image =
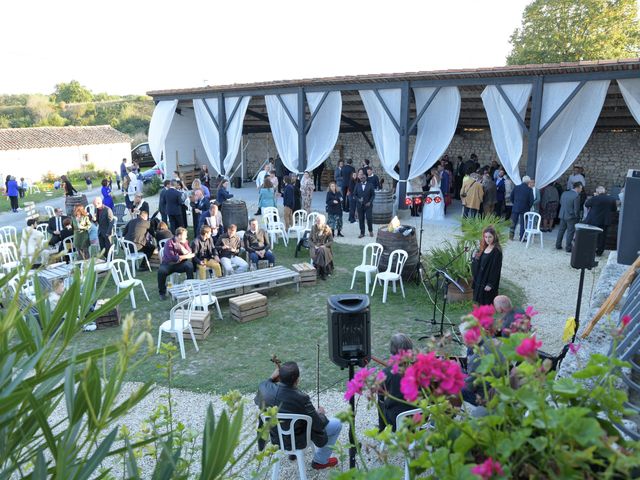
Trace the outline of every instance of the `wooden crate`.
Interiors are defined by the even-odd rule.
[[[293,264],[292,269],[300,275],[301,283],[304,286],[311,286],[316,284],[317,280],[317,273],[315,267],[308,263],[301,263],[297,264]]]
[[[264,317],[268,315],[268,310],[267,297],[257,292],[247,294],[229,299],[229,304],[232,316],[238,322],[242,323]]]
[[[101,329],[109,327],[116,326],[120,325],[120,315],[118,305],[116,307],[102,316],[95,319],[97,329]],[[95,309],[100,308],[103,304],[107,302],[107,299],[100,299],[96,302]]]
[[[210,315],[208,311],[195,310],[191,312],[191,326],[193,330],[196,340],[203,340],[207,338],[211,331],[210,319]],[[186,340],[191,338],[189,331],[183,332],[183,336]],[[181,318],[181,312],[177,312],[177,319]]]

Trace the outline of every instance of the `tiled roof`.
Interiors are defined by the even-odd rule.
[[[130,142],[129,136],[107,125],[101,126],[71,127],[41,127],[0,129],[0,150],[14,150],[48,148],[103,144],[126,143]]]

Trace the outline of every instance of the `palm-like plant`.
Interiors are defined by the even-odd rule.
[[[461,234],[455,235],[459,241],[464,242],[468,245],[477,247],[482,237],[482,232],[486,227],[491,226],[495,229],[498,235],[499,239],[503,240],[503,247],[505,243],[504,240],[508,237],[509,229],[511,224],[510,220],[492,214],[490,215],[462,218],[461,221]]]
[[[461,241],[454,243],[446,239],[440,246],[431,248],[426,256],[427,269],[429,276],[435,275],[436,269],[440,270],[444,270],[457,282],[467,286],[471,284],[472,279],[470,255],[468,246],[465,242]]]

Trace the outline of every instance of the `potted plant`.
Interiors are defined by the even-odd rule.
[[[490,215],[462,218],[461,221],[461,234],[456,235],[457,239],[469,246],[473,246],[477,248],[482,237],[482,233],[485,228],[489,226],[493,226],[497,233],[499,238],[504,246],[508,242],[504,242],[508,237],[509,229],[511,224],[510,220],[492,214]]]
[[[467,243],[462,241],[454,243],[447,240],[441,246],[433,247],[428,253],[426,257],[427,272],[431,278],[435,278],[436,270],[445,270],[449,276],[464,288],[464,292],[460,292],[455,286],[449,285],[447,295],[448,301],[454,302],[470,300],[473,297],[471,264],[470,255]]]

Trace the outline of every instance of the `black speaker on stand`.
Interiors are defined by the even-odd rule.
[[[624,194],[620,212],[618,228],[617,260],[619,264],[630,265],[638,258],[638,253],[640,250],[640,207],[640,170],[629,170],[625,181]]]
[[[576,327],[571,341],[574,342],[579,328],[579,321],[581,302],[583,291],[585,269],[591,269],[597,265],[596,256],[596,252],[598,237],[604,232],[600,228],[586,224],[576,224],[576,229],[571,254],[571,259],[570,263],[572,268],[580,269],[580,275],[575,316]]]
[[[371,360],[371,327],[369,302],[369,296],[360,294],[340,294],[330,296],[327,301],[328,343],[330,360],[341,368],[349,367],[349,380],[353,380],[355,366],[363,367]],[[354,433],[350,427],[349,437],[351,445],[349,452],[350,468],[355,468],[355,458],[356,454]],[[355,413],[355,399],[353,396],[350,401],[351,410]]]

